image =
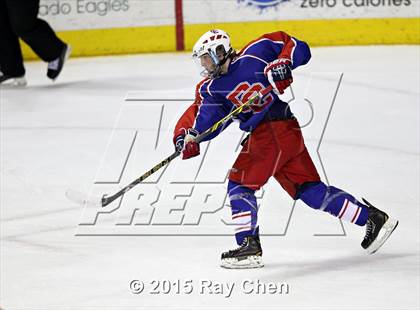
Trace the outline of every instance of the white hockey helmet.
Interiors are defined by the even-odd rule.
[[[211,58],[213,62],[214,66],[214,70],[210,72],[206,68],[202,68],[201,73],[204,76],[214,78],[220,74],[221,66],[225,63],[228,58],[233,52],[230,41],[230,37],[224,30],[214,29],[207,32],[201,36],[195,44],[193,48],[193,58],[198,62],[200,67],[202,67],[199,60],[203,55],[208,54]],[[224,55],[222,59],[219,59],[220,55]]]

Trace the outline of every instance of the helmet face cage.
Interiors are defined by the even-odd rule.
[[[193,51],[193,57],[197,65],[200,69],[200,74],[206,77],[215,78],[220,75],[221,68],[226,61],[229,56],[233,51],[230,45],[230,39],[227,33],[221,30],[211,30],[203,35],[199,39],[194,46]],[[202,67],[201,63],[201,57],[208,54],[213,64],[213,68],[210,73],[209,68]],[[218,58],[223,55],[223,58]]]

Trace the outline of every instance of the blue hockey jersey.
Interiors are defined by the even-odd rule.
[[[245,103],[259,92],[271,85],[264,73],[264,69],[268,63],[280,58],[287,59],[291,62],[292,69],[307,63],[311,56],[309,47],[306,43],[288,35],[283,32],[274,32],[262,36],[246,45],[231,62],[226,73],[215,79],[205,79],[196,86],[196,96],[195,101],[179,119],[174,132],[174,136],[185,133],[186,129],[194,128],[201,134],[237,107]],[[290,119],[293,115],[288,104],[280,99],[274,92],[270,91],[264,96],[242,111],[235,119],[240,123],[240,129],[249,132],[256,128],[260,122],[266,118],[275,119]],[[215,137],[229,125],[232,120],[204,139],[209,140]]]

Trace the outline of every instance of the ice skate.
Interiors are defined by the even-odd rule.
[[[399,222],[395,219],[391,218],[384,212],[376,208],[363,198],[364,203],[369,206],[369,212],[368,219],[366,225],[366,233],[361,245],[370,254],[374,254],[385,242],[396,228]]]
[[[19,77],[14,77],[3,74],[0,70],[0,84],[15,87],[25,87],[27,84],[27,82],[24,75]]]
[[[63,49],[62,52],[58,58],[48,63],[48,67],[47,74],[48,78],[52,79],[53,81],[58,77],[62,70],[65,62],[71,53],[71,46],[66,44]]]
[[[236,249],[226,252],[222,253],[221,260],[221,267],[232,269],[262,268],[264,265],[262,258],[262,250],[259,238],[258,236],[247,236],[244,240],[240,246]]]

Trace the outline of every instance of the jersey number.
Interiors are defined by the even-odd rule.
[[[248,102],[252,97],[256,95],[266,87],[260,83],[255,83],[251,85],[247,82],[243,82],[238,84],[234,90],[228,94],[227,99],[229,100],[237,106],[240,106]],[[273,97],[270,92],[263,97],[256,100],[247,108],[244,109],[243,112],[247,112],[251,110],[258,112],[262,110],[269,104],[273,101]]]

